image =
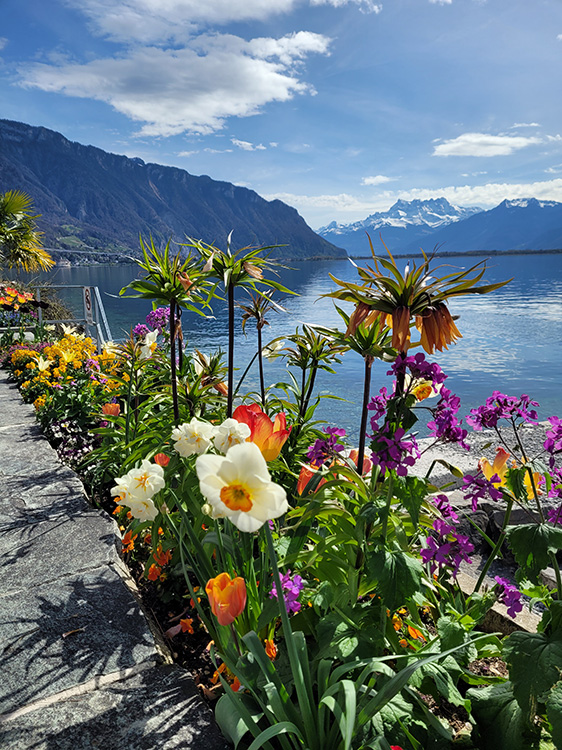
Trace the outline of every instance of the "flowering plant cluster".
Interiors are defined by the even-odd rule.
[[[343,284],[339,297],[355,304],[352,315],[343,314],[346,332],[308,326],[288,337],[284,347],[260,339],[278,286],[266,280],[268,265],[255,250],[233,252],[195,243],[199,257],[180,258],[143,245],[146,277],[130,285],[137,295],[153,301],[154,309],[127,342],[96,355],[92,342],[69,331],[44,347],[20,347],[11,351],[9,367],[63,452],[90,450],[78,440],[82,426],[93,450],[83,458],[121,528],[124,557],[143,567],[146,587],[164,600],[171,619],[161,624],[167,639],[206,646],[217,669],[204,691],[216,697],[216,719],[231,742],[295,750],[456,747],[455,730],[431,715],[427,703],[462,708],[473,734],[464,745],[475,748],[490,729],[490,715],[501,724],[501,709],[479,710],[485,695],[500,702],[533,737],[554,732],[559,721],[555,646],[562,630],[556,596],[540,587],[539,574],[549,562],[560,579],[556,551],[562,549],[562,476],[556,462],[562,450],[562,421],[552,416],[547,425],[542,464],[522,451],[510,452],[502,440],[492,463],[484,457],[464,480],[464,494],[475,514],[491,498],[506,515],[494,539],[483,529],[481,545],[491,545],[473,593],[465,594],[458,585],[460,573],[475,567],[475,541],[466,532],[474,518],[418,471],[418,462],[427,445],[414,431],[421,414],[426,416],[432,449],[448,442],[469,449],[468,426],[501,436],[501,425],[536,424],[538,405],[527,396],[513,398],[497,392],[462,423],[460,398],[449,389],[442,367],[425,356],[451,346],[460,335],[446,302],[450,295],[489,291],[466,271],[430,281],[429,262],[400,271],[392,259],[377,259],[376,268],[358,269],[362,284]],[[363,357],[365,376],[358,445],[351,445],[343,428],[314,423],[316,377],[320,370],[330,374],[343,350]],[[494,602],[504,603],[511,618],[522,612],[525,596],[542,600],[546,614],[536,643],[548,663],[541,678],[522,685],[535,644],[514,633],[505,646],[493,636],[479,634],[477,628]],[[221,354],[191,353],[181,331],[182,309],[202,314],[222,294],[229,310],[228,363],[224,366]],[[256,363],[260,385],[258,394],[243,393],[234,383],[234,287],[248,289],[252,304],[241,305],[245,322],[256,321]],[[510,666],[510,679],[498,687],[473,669],[473,662],[504,654]],[[263,356],[271,351],[288,362],[288,382],[266,389]],[[491,565],[508,546],[517,563],[517,577],[495,576]],[[392,380],[370,398],[371,369],[379,364]],[[520,506],[529,517],[529,524],[509,525],[512,507]],[[417,335],[425,353],[411,354]],[[76,434],[75,444],[64,443],[64,435]]]

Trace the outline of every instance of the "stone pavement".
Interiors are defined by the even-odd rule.
[[[78,477],[62,464],[35,422],[33,406],[23,404],[16,387],[8,383],[7,374],[0,371],[0,747],[12,750],[84,750],[173,750],[177,749],[224,750],[229,747],[213,721],[212,714],[201,699],[189,673],[172,663],[167,650],[141,610],[136,589],[119,557],[120,535],[114,520],[89,505]]]

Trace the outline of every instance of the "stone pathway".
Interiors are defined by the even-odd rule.
[[[225,750],[229,747],[213,721],[212,713],[201,699],[189,673],[172,663],[165,646],[159,643],[141,609],[136,590],[118,554],[120,535],[114,520],[89,505],[78,477],[62,464],[36,424],[33,407],[23,404],[16,387],[8,383],[7,374],[0,371],[0,675],[0,747],[12,750],[84,750],[166,750],[190,748],[205,750]]]

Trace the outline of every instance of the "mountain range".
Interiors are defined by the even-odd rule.
[[[44,235],[45,247],[90,250],[138,256],[140,252],[139,235],[146,239],[152,236],[156,245],[163,245],[171,238],[180,243],[189,237],[224,248],[231,230],[233,247],[280,245],[270,255],[285,260],[345,257],[345,252],[314,232],[295,209],[278,200],[267,201],[252,190],[202,176],[195,176],[182,169],[144,162],[140,159],[111,154],[97,148],[70,141],[58,132],[9,120],[0,120],[0,191],[21,190],[29,194],[40,217],[38,224]]]
[[[381,239],[391,252],[419,253],[421,248],[428,252],[437,247],[441,253],[458,253],[557,250],[562,248],[562,203],[551,201],[540,201],[534,198],[511,200],[505,200],[493,209],[485,211],[477,208],[465,208],[454,206],[444,198],[426,200],[398,201],[386,212],[374,213],[364,220],[348,224],[332,223],[318,230],[320,235],[346,249],[350,255],[368,256],[370,251],[367,234],[371,237],[376,253],[383,249]]]

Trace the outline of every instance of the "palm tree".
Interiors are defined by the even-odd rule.
[[[37,230],[36,221],[38,216],[33,214],[33,207],[31,198],[21,191],[11,190],[0,195],[0,266],[4,265],[10,268],[17,267],[26,271],[47,270],[54,265],[54,261],[42,246],[41,241],[41,232]]]

